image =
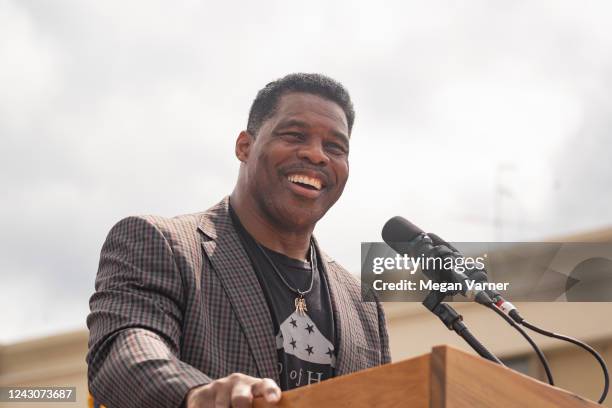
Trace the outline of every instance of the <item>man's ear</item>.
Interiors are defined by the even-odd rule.
[[[241,162],[246,163],[250,153],[250,151],[254,142],[254,138],[249,132],[245,131],[241,131],[236,141],[235,148],[235,152],[236,156]]]

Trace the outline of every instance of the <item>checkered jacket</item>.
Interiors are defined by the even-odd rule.
[[[250,261],[233,226],[228,210],[228,197],[206,212],[167,219],[153,216],[129,217],[116,224],[109,233],[102,249],[94,293],[90,299],[90,313],[86,321],[90,332],[87,358],[89,390],[96,400],[108,407],[180,407],[189,389],[236,372],[258,377],[271,378],[278,382],[276,345],[271,317],[265,298]],[[327,274],[339,345],[337,352],[336,373],[341,375],[390,362],[388,339],[383,311],[379,303],[362,302],[360,285],[357,279],[321,251],[323,257],[322,272]]]

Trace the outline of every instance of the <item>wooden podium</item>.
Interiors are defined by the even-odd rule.
[[[294,408],[321,408],[334,407],[369,408],[373,407],[384,408],[396,407],[417,408],[474,408],[479,407],[506,408],[547,407],[554,408],[577,407],[600,407],[600,405],[562,389],[554,387],[481,358],[447,346],[438,346],[433,348],[431,353],[403,361],[373,368],[328,380],[322,383],[284,392],[279,407]],[[255,398],[255,407],[269,407],[262,398]]]

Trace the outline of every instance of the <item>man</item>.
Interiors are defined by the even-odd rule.
[[[279,401],[282,391],[389,362],[388,338],[381,304],[362,302],[359,282],[319,248],[312,234],[316,223],[340,197],[349,175],[348,153],[354,113],[348,93],[340,83],[319,74],[293,74],[272,82],[259,92],[250,110],[247,129],[239,134],[234,151],[241,164],[238,179],[232,194],[206,212],[169,219],[151,216],[126,218],[112,228],[102,249],[95,293],[90,298],[88,372],[90,391],[97,401],[109,407],[244,407],[250,406],[254,397],[260,396],[273,403]]]

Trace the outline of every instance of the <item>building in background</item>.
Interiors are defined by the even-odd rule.
[[[76,387],[76,403],[44,403],[40,402],[11,404],[0,402],[0,407],[18,406],[22,408],[39,407],[58,407],[63,405],[67,407],[87,407],[87,366],[85,360],[87,349],[88,333],[85,329],[38,339],[0,346],[0,387],[14,386],[25,387],[59,386]]]
[[[85,362],[88,334],[86,330],[82,330],[29,341],[0,346],[0,386],[73,386],[77,388],[77,403],[68,403],[72,407],[87,407],[87,367]],[[601,302],[595,303],[517,303],[523,317],[547,329],[584,340],[597,349],[608,363],[612,365],[612,303]],[[434,345],[447,344],[469,351],[463,340],[445,328],[440,321],[422,306],[414,303],[385,303],[393,362],[429,352]],[[504,321],[488,309],[473,303],[456,303],[455,308],[464,316],[464,320],[474,335],[509,366],[528,375],[543,380],[544,373],[539,361],[526,341]],[[603,377],[600,367],[590,354],[570,344],[533,334],[534,339],[547,356],[557,385],[593,400],[597,400],[603,387]],[[612,229],[599,231],[557,240],[564,242],[612,242]],[[19,403],[20,408],[51,406],[58,407],[57,403]],[[605,406],[612,407],[612,397],[608,397]],[[0,402],[0,407],[10,405]]]

